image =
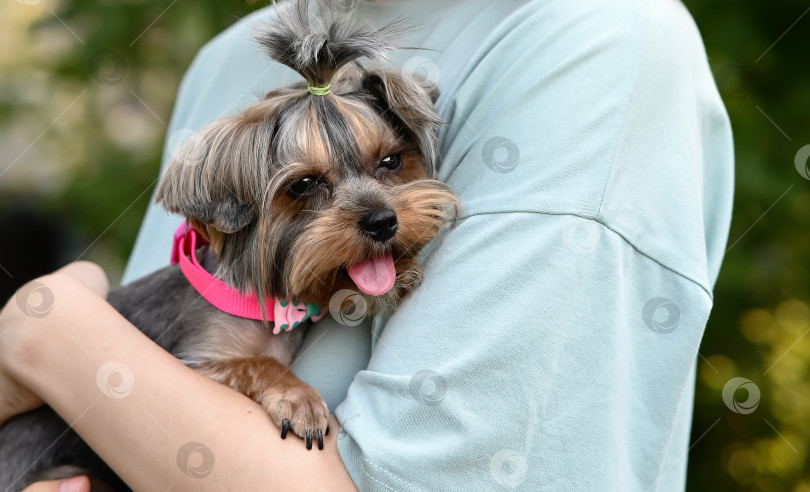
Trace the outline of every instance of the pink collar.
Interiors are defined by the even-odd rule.
[[[175,232],[171,260],[172,265],[179,263],[182,272],[198,293],[210,303],[222,311],[232,315],[248,319],[274,321],[273,333],[277,334],[283,331],[290,331],[306,319],[319,320],[325,315],[325,310],[316,304],[285,300],[274,297],[266,299],[265,306],[266,318],[263,318],[258,299],[255,293],[244,294],[207,272],[199,263],[196,256],[196,249],[198,245],[198,234],[188,222],[184,222]],[[207,242],[204,237],[199,237],[199,246],[205,246]]]

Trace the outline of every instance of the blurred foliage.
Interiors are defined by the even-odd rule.
[[[0,8],[0,123],[0,213],[9,210],[22,196],[69,233],[71,250],[64,253],[63,263],[80,257],[102,263],[116,282],[122,271],[155,184],[166,126],[182,75],[201,45],[235,21],[260,6],[237,0],[198,0],[192,3],[175,0],[5,0]],[[5,266],[13,276],[14,264]]]
[[[806,159],[810,151],[810,91],[810,10],[806,1],[790,0],[738,2],[685,0],[703,35],[710,63],[733,124],[737,157],[736,200],[727,256],[715,293],[715,305],[700,352],[688,482],[690,490],[810,491],[810,381],[807,370],[810,351],[810,290],[807,255],[810,250],[810,185]],[[181,76],[198,49],[215,34],[260,5],[238,0],[69,0],[6,0],[0,7],[0,160],[0,217],[23,197],[71,233],[64,262],[80,256],[102,263],[115,281],[131,248],[157,175],[162,143]],[[733,394],[736,401],[746,401],[746,387],[759,405],[750,413],[735,411],[723,401],[722,391],[735,376],[754,382]],[[14,275],[15,263],[2,266]]]
[[[810,5],[805,1],[737,2],[728,0],[686,1],[702,33],[713,72],[729,113],[735,137],[736,167],[736,196],[728,250],[715,293],[715,304],[700,351],[697,388],[688,481],[690,490],[810,491],[810,379],[807,372],[810,353],[810,283],[808,257],[810,250],[810,179],[807,159],[810,151],[810,68],[807,49],[810,44]],[[723,401],[722,390],[733,376],[751,380],[759,390],[759,405],[750,414],[734,413]],[[747,389],[738,389],[735,400],[742,403],[748,399]]]

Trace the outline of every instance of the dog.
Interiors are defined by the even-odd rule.
[[[289,368],[309,324],[323,315],[335,293],[347,288],[361,293],[370,313],[393,310],[423,280],[417,253],[458,216],[459,202],[448,186],[434,179],[438,155],[437,130],[442,121],[433,107],[438,93],[426,89],[417,75],[366,67],[357,59],[385,60],[398,37],[410,28],[403,19],[377,29],[360,26],[354,15],[329,14],[340,11],[320,1],[321,23],[314,22],[306,0],[278,6],[275,22],[261,26],[254,40],[271,58],[297,71],[305,80],[290,87],[273,90],[239,114],[214,121],[190,138],[171,162],[158,185],[155,200],[166,209],[187,219],[176,235],[174,255],[179,262],[111,292],[107,299],[117,310],[155,342],[201,374],[241,392],[262,406],[285,438],[290,429],[311,450],[314,441],[322,450],[329,410],[317,390],[297,378]],[[127,488],[53,410],[44,407],[11,419],[0,430],[0,490],[22,489],[34,481],[87,474],[114,490]],[[209,286],[216,293],[251,302],[251,315],[227,310],[235,303],[209,295]],[[354,308],[349,300],[340,310]]]

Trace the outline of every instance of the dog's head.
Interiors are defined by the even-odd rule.
[[[332,295],[343,288],[363,291],[371,311],[390,309],[422,281],[416,255],[457,211],[457,199],[446,185],[433,179],[437,154],[436,130],[441,121],[433,107],[436,96],[422,86],[417,76],[364,68],[355,60],[363,56],[379,59],[392,47],[392,38],[402,31],[401,21],[374,31],[356,27],[351,18],[332,19],[319,31],[311,27],[306,0],[301,0],[279,12],[277,23],[264,27],[256,39],[270,56],[299,72],[307,82],[271,92],[237,116],[217,120],[198,132],[180,149],[158,186],[157,199],[167,210],[186,216],[198,231],[207,237],[220,262],[215,275],[242,291],[255,291],[260,297],[273,296],[327,305]]]

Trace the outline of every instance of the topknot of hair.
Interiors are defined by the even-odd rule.
[[[337,0],[317,0],[318,16],[310,16],[309,0],[294,0],[276,5],[277,18],[273,23],[262,25],[254,39],[271,58],[297,71],[313,86],[324,86],[330,83],[333,76],[343,65],[362,57],[382,62],[387,60],[388,53],[397,48],[394,43],[396,39],[409,30],[410,26],[402,18],[376,29],[361,23],[355,7],[351,12],[341,13],[344,8],[337,4]]]

